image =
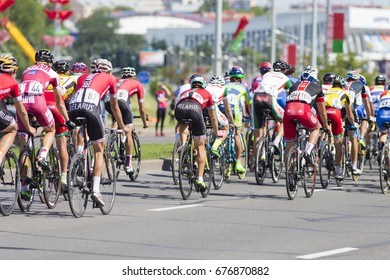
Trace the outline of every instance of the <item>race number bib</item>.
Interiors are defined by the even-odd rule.
[[[390,107],[390,99],[386,99],[386,100],[381,101],[379,107],[379,108],[383,108]]]
[[[287,96],[287,101],[303,101],[307,103],[308,104],[310,104],[312,100],[311,97],[311,95],[305,91],[298,90],[293,92]]]
[[[33,96],[34,95],[41,95],[44,93],[44,89],[42,84],[40,82],[34,81],[31,81],[27,82],[22,82],[20,85],[20,92],[24,94],[25,95]]]
[[[90,103],[96,106],[98,106],[100,101],[100,96],[95,90],[91,89],[81,89],[74,94],[70,103],[82,103],[82,102],[86,103]]]
[[[123,89],[119,89],[117,93],[118,95],[118,100],[122,100],[126,102],[127,102],[129,96],[128,91],[127,91]]]

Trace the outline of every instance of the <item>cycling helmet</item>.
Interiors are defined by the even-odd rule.
[[[332,84],[333,80],[336,76],[333,72],[328,72],[324,74],[322,79],[324,84]]]
[[[363,75],[359,75],[359,80],[362,85],[366,85],[367,82],[366,81],[365,77]]]
[[[345,77],[347,81],[350,80],[358,80],[360,76],[358,72],[354,70],[352,71],[348,71]]]
[[[287,64],[287,66],[284,72],[285,75],[290,75],[294,74],[296,70],[294,66],[290,64]]]
[[[223,77],[220,75],[214,75],[210,78],[209,83],[212,84],[218,84],[222,86],[226,85],[225,84],[225,80],[224,77]]]
[[[45,49],[40,49],[42,50],[38,50],[35,54],[35,61],[38,62],[46,62],[52,64],[53,64],[54,60],[54,58],[52,54],[49,50]]]
[[[344,78],[345,77],[343,77],[339,75],[338,75],[334,77],[332,81],[332,85],[335,87],[340,86],[338,87],[345,88],[347,84]]]
[[[243,79],[245,75],[243,69],[239,66],[233,66],[229,72],[229,74],[230,78],[235,77],[241,79]]]
[[[12,74],[13,73],[17,71],[19,66],[18,63],[18,62],[13,56],[7,55],[1,55],[0,58],[0,71],[3,72]]]
[[[53,70],[60,74],[64,74],[68,72],[70,69],[70,65],[68,61],[64,60],[60,60],[55,62],[54,63],[52,68],[55,69]]]
[[[82,62],[77,62],[72,65],[71,70],[72,74],[79,73],[88,73],[88,68],[86,64]]]
[[[191,83],[192,79],[194,79],[196,77],[202,77],[200,74],[196,73],[195,73],[192,75],[191,76],[189,80],[189,83]]]
[[[122,68],[121,72],[121,76],[124,78],[132,77],[136,76],[136,70],[134,68],[130,67],[126,67]]]
[[[287,65],[285,61],[281,60],[278,60],[273,63],[273,71],[277,72],[281,72],[287,68]]]
[[[259,70],[261,74],[262,75],[263,75],[268,72],[271,71],[272,67],[271,63],[267,61],[263,62],[259,65]]]
[[[107,73],[111,73],[112,69],[112,65],[110,61],[106,59],[101,59],[101,60],[97,66],[97,72],[99,73],[103,72]]]
[[[303,81],[317,82],[318,81],[317,78],[318,74],[317,70],[311,67],[310,68],[306,68],[302,73],[300,79]]]
[[[90,66],[91,73],[97,73],[98,67],[98,66],[102,60],[103,59],[99,58],[94,60],[93,60]]]
[[[202,76],[198,76],[191,79],[190,84],[192,88],[200,88],[198,87],[206,88],[206,82]]]
[[[375,85],[385,85],[386,83],[386,76],[381,74],[376,77],[375,78]]]

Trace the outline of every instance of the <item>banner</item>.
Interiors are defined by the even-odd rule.
[[[245,31],[244,31],[246,26],[249,22],[247,18],[244,16],[242,17],[241,18],[238,26],[233,36],[233,41],[230,49],[231,49],[232,52],[235,53],[237,52],[241,44],[245,37]]]
[[[160,50],[155,50],[151,51],[140,51],[139,58],[139,63],[141,67],[150,67],[163,66],[164,64],[164,57],[165,59],[164,51]]]

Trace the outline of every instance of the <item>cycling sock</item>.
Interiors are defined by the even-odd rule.
[[[67,173],[61,173],[61,182],[67,184]]]
[[[39,157],[46,159],[47,157],[48,151],[49,149],[45,147],[42,147],[39,153],[38,158],[41,158]]]
[[[278,136],[276,136],[273,142],[275,146],[279,147],[277,146],[279,145],[281,138]]]
[[[222,141],[220,138],[217,138],[214,142],[212,146],[212,148],[216,149],[221,145]]]
[[[311,143],[307,143],[305,151],[306,153],[310,154],[314,146],[315,145]]]
[[[83,146],[77,146],[77,148],[76,152],[78,153],[82,153],[83,149]]]
[[[132,165],[132,155],[126,155],[126,162],[127,166],[131,167]]]
[[[357,169],[357,162],[353,162],[352,164],[352,168],[355,169]]]
[[[200,182],[204,182],[204,181],[203,177],[198,177],[198,181]]]
[[[100,183],[101,177],[99,176],[93,176],[93,192],[100,192]]]

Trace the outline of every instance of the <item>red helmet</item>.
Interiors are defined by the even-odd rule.
[[[266,61],[264,62],[262,62],[259,66],[259,70],[262,75],[263,75],[268,72],[272,69],[272,66],[270,62]]]

